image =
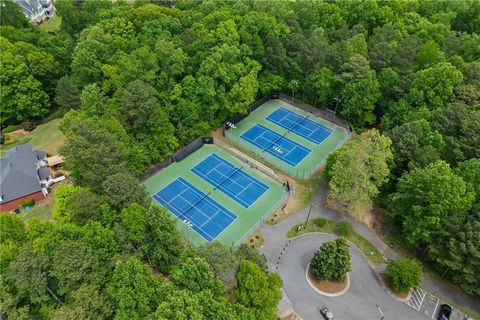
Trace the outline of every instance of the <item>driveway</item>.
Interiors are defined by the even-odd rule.
[[[317,306],[326,305],[334,314],[336,319],[362,319],[369,320],[382,318],[377,306],[379,306],[387,319],[397,320],[410,319],[427,320],[425,316],[405,304],[394,299],[386,293],[366,259],[359,250],[350,245],[351,263],[352,269],[350,273],[351,285],[349,290],[343,295],[339,297],[326,297],[318,294],[307,282],[305,276],[305,270],[312,256],[323,242],[336,239],[335,235],[317,234],[308,234],[292,240],[282,254],[277,271],[282,277],[286,294],[292,303],[293,309],[304,319],[320,319]]]

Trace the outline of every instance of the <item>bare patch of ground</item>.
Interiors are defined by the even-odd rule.
[[[371,229],[378,223],[375,215],[373,210],[365,210],[354,212],[349,209],[346,203],[334,198],[328,193],[326,197],[325,203],[325,207],[329,208],[342,214],[350,216],[356,220],[361,222],[367,226]]]

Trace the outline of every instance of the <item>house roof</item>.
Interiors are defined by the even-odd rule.
[[[31,144],[25,144],[16,146],[8,150],[6,156],[0,159],[0,179],[2,202],[7,202],[29,194],[37,192],[41,190],[40,182],[38,177],[36,164],[37,162],[37,155],[33,150]]]
[[[42,150],[36,150],[34,151],[36,155],[38,160],[44,160],[46,157],[46,153]]]
[[[44,167],[40,167],[37,171],[38,175],[40,180],[48,180],[50,176],[50,172],[48,168]]]
[[[47,8],[52,4],[52,0],[15,0],[20,6],[21,7],[24,14],[30,18],[35,15],[43,11]]]

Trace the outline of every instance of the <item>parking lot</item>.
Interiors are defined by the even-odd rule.
[[[411,297],[406,301],[406,304],[431,319],[437,319],[440,307],[444,303],[439,299],[433,295],[418,287],[413,290]],[[453,309],[450,320],[462,320],[466,319],[465,315]]]

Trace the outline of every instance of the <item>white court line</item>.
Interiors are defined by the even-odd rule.
[[[210,200],[208,195],[202,200],[205,200],[217,210],[210,218],[201,210],[197,208],[197,211],[201,213],[206,217],[207,217],[209,221],[220,212],[226,216],[232,220],[229,224],[229,225],[235,221],[238,218],[235,214],[232,218],[229,214],[229,212],[225,211],[228,209],[224,208],[226,207],[220,208],[215,201],[208,201]],[[202,226],[206,224],[205,223],[202,225],[198,227],[213,240],[210,241],[210,242],[216,239],[216,238],[228,228],[224,228],[221,233],[218,234],[217,237],[213,237],[210,233],[203,229]],[[182,184],[193,192],[198,195],[198,192],[197,192],[189,186],[184,183],[182,182],[184,181],[179,180]],[[201,234],[200,235],[203,237]]]
[[[202,227],[212,220],[213,217],[216,217],[219,212],[220,212],[222,211],[217,208],[217,210],[213,215],[209,217],[205,215],[207,218],[207,220],[199,227]],[[202,213],[203,215],[203,212]]]

